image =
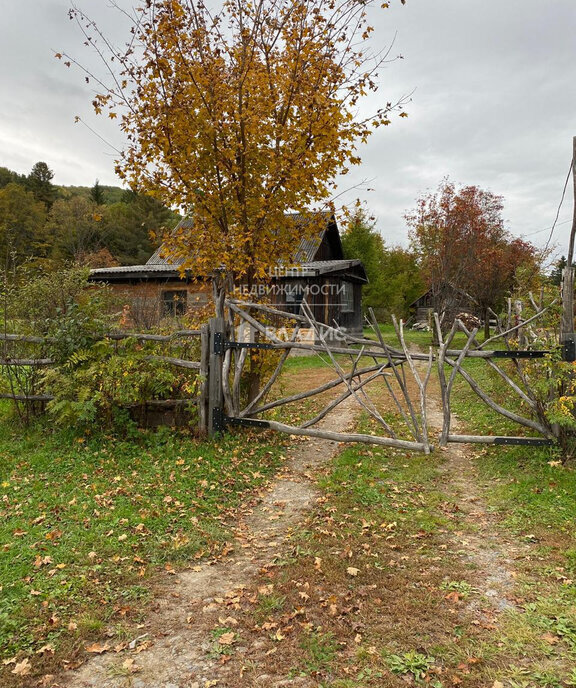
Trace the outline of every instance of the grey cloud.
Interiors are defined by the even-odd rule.
[[[381,69],[381,91],[366,102],[365,111],[416,90],[406,107],[409,119],[394,119],[390,127],[378,130],[360,151],[364,162],[341,182],[343,189],[367,179],[374,191],[350,190],[346,199],[363,198],[378,220],[378,227],[389,244],[408,242],[403,214],[423,191],[434,189],[446,174],[456,183],[477,184],[505,197],[505,215],[511,232],[527,235],[542,246],[557,209],[571,156],[572,137],[576,132],[576,90],[573,86],[573,66],[576,62],[576,2],[569,0],[408,0],[405,6],[394,0],[390,10],[373,12],[376,47],[386,46],[398,34],[390,56],[400,53],[405,57]],[[2,59],[0,63],[0,146],[2,153],[0,164],[26,173],[37,160],[45,159],[55,171],[57,182],[71,184],[92,184],[97,176],[102,183],[117,183],[113,174],[114,152],[84,127],[73,123],[74,115],[79,114],[107,140],[117,147],[121,138],[114,124],[90,116],[91,88],[76,69],[67,70],[53,56],[53,50],[67,50],[96,69],[95,56],[82,45],[83,38],[68,19],[66,0],[0,0]],[[122,43],[124,32],[119,16],[102,0],[79,0],[115,42]],[[554,239],[565,243],[570,224],[560,225]],[[561,213],[561,222],[572,215],[570,194]],[[121,6],[130,8],[130,0],[121,0]]]

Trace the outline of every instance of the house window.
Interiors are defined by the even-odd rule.
[[[283,286],[283,288],[285,299],[285,307],[287,311],[293,314],[300,314],[301,306],[304,296],[304,289],[302,285],[298,283],[288,283]]]
[[[187,294],[186,290],[174,290],[172,291],[166,291],[162,293],[162,308],[163,316],[168,317],[180,316],[185,314],[187,309]]]
[[[341,312],[354,312],[354,288],[352,283],[348,282],[343,282],[341,286],[341,296],[340,300],[341,306]]]

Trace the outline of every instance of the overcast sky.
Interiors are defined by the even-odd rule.
[[[395,118],[389,127],[379,130],[362,150],[363,164],[346,183],[353,186],[365,180],[372,191],[351,190],[345,200],[360,196],[377,218],[377,226],[389,245],[408,243],[404,214],[422,193],[436,188],[445,175],[458,184],[476,184],[504,197],[507,228],[542,247],[547,241],[570,166],[573,137],[576,133],[576,0],[408,0],[405,6],[394,0],[391,9],[377,14],[375,37],[383,47],[396,38],[391,54],[404,56],[381,72],[381,86],[375,105],[414,92],[406,107],[409,118]],[[54,183],[70,185],[119,184],[113,173],[114,150],[82,124],[73,122],[77,114],[114,146],[121,143],[115,126],[91,115],[91,92],[79,70],[67,69],[53,57],[55,52],[70,52],[86,63],[91,58],[76,27],[67,17],[68,0],[0,0],[0,82],[1,86],[0,129],[0,165],[27,174],[36,161],[45,161],[55,173]],[[77,0],[113,39],[120,39],[124,28],[107,0]],[[566,251],[572,209],[571,183],[552,239],[558,254]],[[132,4],[129,0],[119,1],[124,8]]]

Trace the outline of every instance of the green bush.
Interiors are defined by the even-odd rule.
[[[128,339],[119,344],[104,339],[92,344],[89,348],[77,350],[70,355],[67,362],[58,367],[45,371],[43,381],[45,391],[56,398],[48,404],[47,409],[58,425],[87,425],[96,422],[109,426],[124,425],[129,418],[127,408],[140,406],[149,400],[173,398],[188,398],[194,394],[197,375],[191,371],[175,373],[173,367],[162,361],[155,360],[151,352],[133,339]]]

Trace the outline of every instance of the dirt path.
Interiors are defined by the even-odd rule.
[[[483,497],[484,487],[481,483],[474,465],[472,445],[452,443],[442,450],[444,459],[441,470],[446,482],[443,488],[453,501],[462,527],[455,535],[457,550],[463,558],[472,564],[481,583],[480,593],[488,604],[483,604],[480,597],[467,607],[476,612],[487,621],[493,620],[493,613],[514,607],[514,560],[525,556],[527,547],[499,529],[496,517],[490,513]],[[437,434],[441,432],[443,418],[441,405],[436,395],[428,399],[427,410],[430,427]],[[458,432],[459,426],[458,418],[452,417],[452,429]]]
[[[236,621],[234,614],[248,586],[254,584],[258,573],[271,564],[282,549],[286,538],[313,505],[317,495],[313,480],[318,467],[329,460],[339,450],[336,442],[317,439],[299,440],[288,454],[286,464],[256,508],[238,523],[232,553],[212,565],[205,564],[169,577],[147,622],[116,653],[113,646],[104,653],[91,659],[77,670],[69,672],[57,685],[75,688],[206,688],[226,680],[227,666],[209,653],[215,639],[209,634],[219,625],[233,628]],[[357,408],[353,399],[338,406],[338,412],[327,417],[320,427],[332,430],[346,430],[352,425]],[[235,653],[246,653],[249,649],[236,646]]]
[[[263,643],[234,641],[234,660],[229,662],[221,653],[223,643],[216,643],[214,631],[218,628],[232,636],[246,602],[256,603],[258,587],[266,587],[268,571],[273,567],[276,557],[285,555],[288,549],[287,539],[313,506],[317,497],[314,481],[320,467],[336,454],[339,445],[325,440],[310,439],[297,441],[288,455],[285,465],[256,508],[247,512],[237,525],[231,552],[221,560],[168,577],[147,622],[115,652],[113,647],[68,674],[55,685],[71,688],[206,688],[212,686],[238,686],[243,664],[270,669],[270,673],[253,674],[249,684],[274,688],[286,686],[312,687],[318,685],[312,678],[274,676],[274,656],[267,657]],[[451,538],[450,548],[468,565],[473,568],[479,594],[472,597],[466,608],[484,625],[496,623],[499,612],[515,605],[515,560],[527,556],[529,547],[512,539],[499,529],[497,518],[489,512],[483,496],[485,489],[478,477],[472,458],[472,448],[468,445],[452,444],[442,450],[442,490],[450,502],[458,528]],[[358,408],[353,400],[349,400],[321,424],[326,429],[343,430],[352,426]],[[438,436],[442,424],[442,412],[438,394],[432,389],[428,410],[431,437]],[[213,652],[216,644],[221,654]]]

